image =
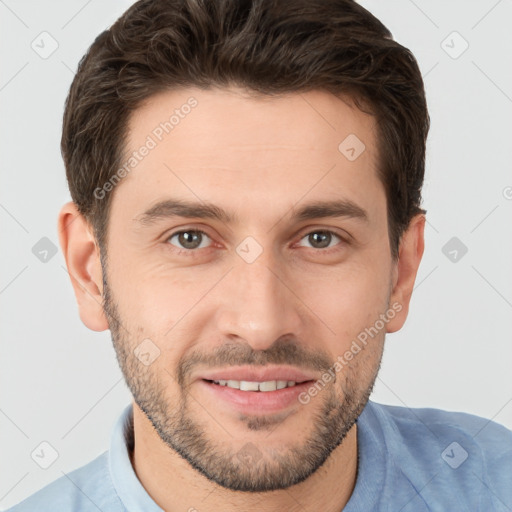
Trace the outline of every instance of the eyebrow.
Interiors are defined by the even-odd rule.
[[[171,198],[159,202],[140,215],[136,216],[134,220],[144,226],[148,226],[160,220],[176,217],[191,218],[204,218],[217,220],[227,224],[240,223],[237,216],[213,204],[205,202],[193,202]],[[320,201],[309,203],[296,210],[292,217],[292,221],[302,221],[328,217],[339,218],[344,217],[357,219],[369,223],[369,216],[363,208],[352,201],[345,199],[340,200]]]

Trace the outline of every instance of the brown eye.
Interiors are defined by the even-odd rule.
[[[339,242],[344,240],[338,235],[331,231],[325,230],[318,230],[309,233],[302,238],[302,240],[306,239],[309,244],[309,247],[316,249],[324,249],[332,247],[331,243],[337,239]]]
[[[201,248],[209,246],[204,244],[205,240],[209,239],[208,235],[202,231],[198,230],[184,230],[175,233],[170,236],[167,240],[173,245],[181,249],[188,250],[192,250]],[[175,243],[171,240],[175,239],[177,243]]]

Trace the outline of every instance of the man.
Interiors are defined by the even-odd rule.
[[[144,0],[136,3],[107,31],[99,35],[80,64],[65,107],[62,148],[72,200],[62,208],[59,219],[60,240],[84,324],[94,331],[110,329],[117,357],[133,399],[113,429],[110,450],[13,507],[12,511],[300,511],[477,511],[512,510],[512,433],[498,424],[467,414],[386,406],[369,401],[382,356],[385,335],[403,327],[424,245],[425,210],[420,207],[429,119],[421,75],[414,57],[367,11],[353,1]]]

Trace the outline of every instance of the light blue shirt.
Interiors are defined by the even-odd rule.
[[[370,401],[358,419],[358,473],[355,487],[351,497],[343,512],[387,511],[392,512],[464,512],[512,512],[512,432],[499,424],[474,415],[424,408],[413,409],[383,405]],[[133,442],[132,407],[131,403],[124,410],[112,430],[110,448],[91,462],[59,478],[12,508],[7,512],[156,512],[162,510],[151,498],[139,481],[132,467],[127,446]],[[190,506],[201,509],[192,496]]]

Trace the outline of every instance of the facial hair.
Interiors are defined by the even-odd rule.
[[[306,368],[327,371],[333,364],[327,356],[306,348],[286,338],[280,338],[268,350],[254,351],[246,344],[227,344],[209,353],[196,352],[185,356],[178,362],[173,378],[179,390],[178,399],[169,400],[167,396],[168,385],[163,384],[162,376],[155,372],[156,365],[144,366],[133,353],[137,343],[123,326],[127,324],[120,315],[119,308],[106,279],[106,268],[103,268],[104,310],[108,320],[116,356],[126,382],[138,407],[144,412],[163,442],[209,480],[231,491],[264,492],[284,489],[302,482],[315,473],[342,442],[354,424],[367,403],[373,388],[380,366],[383,344],[374,339],[374,346],[368,345],[363,352],[356,355],[351,364],[344,367],[335,381],[327,384],[310,403],[299,407],[298,414],[309,414],[302,409],[316,404],[317,412],[311,415],[311,431],[307,437],[289,445],[282,451],[273,450],[267,452],[260,442],[258,447],[250,441],[250,431],[275,428],[282,419],[278,416],[239,416],[248,429],[248,441],[241,449],[232,448],[210,436],[212,418],[205,412],[203,421],[193,417],[189,406],[196,401],[188,391],[188,375],[199,362],[213,367],[236,365],[290,364]],[[290,440],[296,433],[290,432]]]

